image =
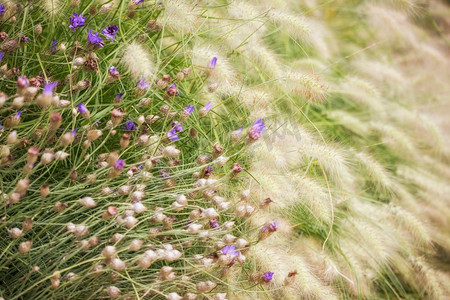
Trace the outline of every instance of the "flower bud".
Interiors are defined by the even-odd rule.
[[[31,250],[32,244],[32,242],[30,241],[26,241],[19,244],[19,253],[23,254],[27,253]]]
[[[50,117],[50,123],[49,128],[51,131],[55,131],[61,126],[62,122],[62,118],[60,113],[52,113]]]
[[[107,287],[106,291],[109,296],[109,297],[114,298],[118,298],[121,294],[121,290],[118,288],[114,286],[110,286],[108,287]],[[78,1],[80,0],[76,0]]]
[[[105,247],[102,252],[102,255],[107,258],[111,258],[115,256],[116,254],[116,250],[115,246],[111,246],[109,245]]]
[[[133,202],[132,206],[133,210],[137,213],[142,213],[146,211],[148,209],[138,200],[133,200],[136,202]],[[133,192],[132,197],[133,199],[133,195],[137,194],[138,193],[142,193],[143,195],[143,192],[138,191],[134,191],[136,192]]]
[[[205,293],[210,291],[216,287],[217,285],[217,284],[211,281],[207,281],[205,282],[199,282],[196,286],[197,292],[200,293]]]
[[[94,198],[89,197],[85,197],[81,199],[80,198],[79,203],[82,205],[87,208],[92,208],[96,206],[98,204],[92,199]]]
[[[45,164],[49,164],[50,163],[54,160],[55,156],[54,153],[50,152],[46,152],[42,154],[41,159],[41,163],[45,165]]]
[[[132,251],[136,251],[140,250],[143,244],[143,241],[141,240],[136,239],[132,240],[132,241],[129,246],[129,250]]]
[[[173,293],[169,293],[166,297],[167,300],[183,300],[183,296],[182,298],[178,293],[175,292],[171,292]]]
[[[26,232],[27,231],[31,230],[33,226],[33,220],[31,218],[27,218],[27,220],[26,218],[22,224],[22,230]]]
[[[38,24],[34,27],[34,33],[35,37],[38,37],[42,32],[42,26],[40,23]]]
[[[23,235],[23,231],[20,229],[16,227],[13,228],[8,230],[8,234],[9,234],[11,238],[16,239],[22,236]]]
[[[101,135],[102,137],[103,132],[100,130],[89,130],[87,133],[87,139],[92,142],[93,141],[94,141],[100,137]]]
[[[60,212],[67,208],[68,206],[67,204],[59,201],[55,203],[53,207],[53,210],[57,212]]]
[[[166,157],[172,158],[177,157],[181,154],[181,151],[175,148],[177,147],[174,146],[168,146],[163,149],[163,155]]]
[[[40,189],[40,193],[42,198],[46,198],[50,193],[49,185],[47,183],[43,185],[42,185]]]

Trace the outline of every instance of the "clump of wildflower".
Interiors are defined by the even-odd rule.
[[[261,240],[265,239],[271,235],[273,233],[277,231],[278,227],[278,222],[272,222],[268,224],[263,226],[260,231],[259,234],[259,239]]]
[[[181,121],[185,121],[190,116],[194,110],[195,109],[194,106],[190,105],[188,105],[180,115],[180,119]]]
[[[142,77],[138,82],[136,90],[136,96],[139,97],[145,94],[145,93],[150,86],[150,84],[146,83],[146,82],[145,78]]]
[[[100,37],[98,32],[94,33],[93,34],[92,29],[89,29],[89,30],[88,34],[87,39],[90,45],[91,45],[98,48],[102,48],[104,47],[103,38]]]
[[[77,105],[78,110],[81,115],[85,118],[88,119],[90,117],[90,113],[86,106],[82,103],[81,103]]]
[[[135,125],[133,121],[127,121],[124,126],[124,129],[127,131],[132,131],[137,130],[137,126]]]
[[[269,283],[273,278],[274,272],[269,272],[271,271],[264,273],[262,276],[262,280],[267,283]]]
[[[45,84],[42,94],[37,97],[36,99],[36,103],[41,106],[45,108],[49,106],[50,106],[52,99],[55,87],[56,87],[58,83],[56,82],[52,82],[54,83],[49,83]]]
[[[257,119],[259,120],[255,121],[250,130],[248,134],[248,143],[252,143],[259,139],[261,137],[261,133],[265,130],[265,125],[262,119]]]
[[[77,28],[82,27],[85,25],[84,23],[86,19],[87,18],[84,18],[82,14],[78,15],[77,13],[73,13],[75,14],[69,18],[70,23],[69,28],[74,30],[73,31],[75,32]]]
[[[57,40],[53,41],[52,40],[51,46],[51,50],[52,52],[56,52],[58,48],[57,46],[58,42]]]
[[[112,39],[110,40],[115,40],[115,36],[117,33],[119,29],[117,25],[109,25],[111,26],[107,26],[104,30],[103,28],[102,32],[105,36],[107,40]]]
[[[166,92],[166,93],[168,97],[172,97],[176,95],[179,95],[180,91],[177,89],[176,84],[171,84],[168,88]]]
[[[114,66],[112,66],[109,68],[107,81],[108,83],[112,82],[117,79],[120,78],[120,74],[116,67]]]
[[[199,110],[199,117],[201,118],[206,116],[212,108],[213,106],[214,105],[210,102],[208,102],[204,107]]]

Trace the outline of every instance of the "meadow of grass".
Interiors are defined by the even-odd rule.
[[[430,0],[306,0],[302,1],[260,0],[249,1],[203,0],[58,0],[0,1],[0,299],[175,299],[446,299],[450,293],[450,175],[446,120],[450,88],[450,8],[446,2]]]

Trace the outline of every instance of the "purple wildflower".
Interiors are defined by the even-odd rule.
[[[101,121],[97,121],[93,124],[97,127],[101,124]]]
[[[210,177],[212,174],[213,169],[211,168],[213,167],[209,166],[205,168],[204,171],[204,176],[206,177]]]
[[[84,104],[82,103],[77,105],[78,109],[78,110],[82,115],[88,112],[88,110]]]
[[[208,66],[210,69],[214,69],[217,63],[217,57],[213,57]]]
[[[16,113],[15,118],[20,118],[22,111],[20,110]]]
[[[1,4],[0,5],[0,17],[4,15],[5,11],[5,5]]]
[[[17,86],[21,88],[24,88],[28,86],[29,85],[29,81],[26,76],[19,76],[17,80]]]
[[[263,278],[264,282],[268,283],[272,280],[274,273],[269,271],[270,272],[267,272],[262,275],[262,280]]]
[[[135,5],[138,5],[142,3],[143,2],[145,1],[143,0],[132,0]]]
[[[255,121],[251,128],[249,132],[249,137],[254,140],[256,140],[260,138],[261,136],[261,132],[265,130],[265,125],[262,119],[257,119],[259,120]]]
[[[140,164],[137,168],[138,170],[142,170],[143,168],[143,164]]]
[[[210,219],[210,224],[211,228],[218,228],[220,227],[217,219],[216,218],[211,220]]]
[[[22,34],[21,41],[22,42],[27,42],[31,40],[27,37],[28,36],[23,35]]]
[[[49,83],[45,84],[44,88],[43,89],[43,94],[48,95],[53,95],[53,92],[58,83],[59,82],[51,82],[53,83]],[[81,105],[85,106],[83,104],[80,104],[78,107],[81,113],[83,114],[80,109],[80,105]],[[85,107],[83,108],[87,109]]]
[[[123,169],[125,165],[125,161],[122,159],[118,159],[116,163],[115,164],[114,168],[117,170],[123,170]]]
[[[235,250],[235,245],[230,245],[226,246],[220,250],[221,254],[225,255],[229,254],[233,256],[237,256],[239,255],[239,251]]]
[[[177,121],[176,121],[172,123],[172,128],[177,132],[182,132],[184,129],[181,123]]]
[[[84,18],[82,14],[78,15],[77,13],[73,13],[75,14],[69,18],[70,22],[69,28],[73,29],[74,33],[76,30],[76,28],[81,27],[85,25],[84,23],[86,19],[87,18]]]
[[[93,34],[92,29],[89,29],[88,36],[88,42],[93,45],[95,45],[101,48],[103,48],[104,47],[103,40],[100,36],[99,38],[99,34],[98,32],[94,33]]]
[[[2,61],[5,54],[4,52],[0,52],[0,63]]]
[[[138,82],[137,87],[140,89],[148,89],[150,86],[150,84],[148,84],[145,82],[145,78],[141,78]]]
[[[179,137],[176,130],[175,129],[171,129],[173,130],[170,130],[167,134],[168,139],[171,141],[175,141],[179,139]]]
[[[167,170],[161,170],[160,172],[162,176],[162,177],[167,178],[171,175],[170,174]]]
[[[273,222],[268,225],[268,226],[265,225],[261,228],[265,231],[271,232],[271,233],[276,231],[277,230],[278,222]]]
[[[213,105],[211,102],[209,102],[201,109],[203,109],[207,112],[208,112],[212,109]]]
[[[58,41],[56,40],[52,42],[51,45],[51,50],[52,52],[56,52],[57,50],[57,45]]]
[[[190,105],[189,105],[185,108],[184,113],[185,115],[189,115],[192,114],[192,113],[194,110],[195,109],[194,106]]]
[[[75,128],[71,131],[71,135],[74,136],[76,133],[77,129]]]
[[[102,32],[106,37],[107,41],[108,40],[110,39],[113,40],[115,39],[115,36],[119,29],[117,25],[111,25],[102,30]]]
[[[137,130],[137,126],[133,123],[135,122],[129,121],[125,123],[124,128],[126,131],[130,131]]]
[[[172,96],[179,95],[180,91],[176,88],[176,84],[171,84],[168,88],[167,90],[167,94],[170,96]]]
[[[123,93],[119,93],[119,95],[118,93],[114,100],[115,103],[119,103],[121,102],[123,97]]]
[[[116,78],[120,77],[120,73],[119,72],[116,68],[115,66],[111,66],[109,69],[109,73],[111,77]]]

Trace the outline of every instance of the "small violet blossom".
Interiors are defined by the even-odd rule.
[[[84,18],[82,14],[78,15],[77,13],[73,13],[75,14],[69,18],[70,23],[69,28],[74,30],[73,31],[75,32],[78,27],[82,27],[85,25],[84,23],[86,19],[87,18]]]
[[[49,96],[53,95],[53,92],[58,83],[59,82],[51,82],[53,83],[49,83],[45,84],[44,88],[43,89],[43,94],[45,95],[49,95]],[[81,114],[83,114],[80,109],[80,106],[78,106],[79,109]],[[81,104],[79,105],[83,105],[83,106],[85,105]],[[87,110],[85,106],[84,108]]]
[[[129,121],[125,123],[124,128],[127,131],[132,131],[137,130],[137,126],[133,123],[135,122]]]
[[[262,276],[262,280],[267,283],[268,283],[272,280],[274,273],[269,271],[269,272],[264,273]]]
[[[162,177],[167,178],[171,175],[170,174],[169,172],[165,170],[161,170],[160,172],[162,176]]]
[[[115,40],[115,36],[119,29],[117,25],[111,25],[102,30],[102,32],[105,36],[107,40],[112,39],[110,40]]]
[[[4,52],[0,52],[0,63],[2,61],[5,54]]]
[[[0,5],[0,17],[4,15],[5,11],[5,5],[1,4]]]
[[[82,103],[81,103],[77,105],[78,110],[82,115],[87,113],[88,111],[88,110],[84,104]]]
[[[277,230],[278,222],[273,222],[268,225],[268,226],[265,225],[261,228],[265,231],[271,232],[275,232]]]
[[[249,138],[253,140],[256,140],[260,138],[261,136],[261,131],[262,133],[265,129],[265,125],[262,119],[257,119],[259,120],[255,121],[253,125],[249,132]]]
[[[172,128],[177,132],[182,132],[184,129],[181,123],[177,121],[176,121],[172,123]]]
[[[214,69],[216,67],[217,61],[217,57],[213,57],[211,61],[210,61],[208,66],[210,69]]]
[[[101,48],[103,48],[104,47],[103,40],[100,36],[99,38],[99,34],[98,32],[94,33],[93,34],[92,29],[89,29],[88,36],[87,38],[89,43],[93,45],[95,45]]]
[[[145,78],[141,78],[138,82],[137,87],[140,89],[144,90],[149,88],[150,86],[150,84],[147,84],[145,80]]]
[[[229,245],[227,246],[226,246],[220,250],[221,254],[226,255],[228,254],[235,257],[239,255],[239,251],[235,250],[235,245]]]
[[[192,114],[192,113],[194,110],[195,109],[194,106],[190,105],[189,105],[185,108],[184,113],[185,115],[189,115]]]
[[[168,139],[171,141],[175,141],[179,139],[179,137],[176,130],[175,129],[171,129],[173,130],[170,130],[167,134]]]
[[[125,165],[125,161],[122,159],[118,159],[117,162],[116,162],[114,167],[115,169],[120,171],[121,169],[122,171]]]
[[[17,86],[21,88],[25,88],[29,85],[29,81],[26,76],[19,76],[17,80]]]
[[[115,66],[111,66],[109,69],[109,75],[114,78],[119,78],[120,76],[120,74],[118,70],[117,70]]]
[[[56,40],[52,42],[51,45],[51,50],[52,52],[56,52],[57,51],[57,47],[58,41]]]

